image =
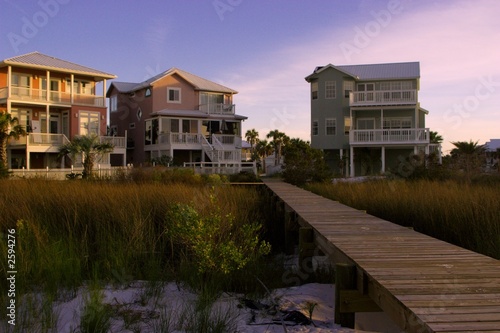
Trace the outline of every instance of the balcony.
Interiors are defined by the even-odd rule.
[[[73,103],[71,100],[71,94],[69,93],[54,91],[49,91],[49,96],[47,99],[47,90],[33,89],[25,87],[11,87],[11,93],[10,98],[17,101],[24,101],[32,103],[44,103],[49,102],[49,103],[66,105],[77,104],[101,107],[105,107],[105,99],[103,96],[79,94],[73,94]],[[0,100],[8,98],[8,88],[3,86],[0,90]]]
[[[203,104],[199,105],[199,110],[204,112],[208,114],[221,115],[234,115],[235,113],[235,105],[233,104],[213,103],[215,104]]]
[[[417,90],[400,90],[396,91],[392,90],[390,91],[358,91],[350,93],[350,106],[382,106],[405,105],[415,105],[417,102]]]
[[[429,128],[409,128],[407,129],[382,129],[360,130],[351,130],[349,134],[349,144],[358,146],[365,145],[403,145],[407,144],[411,145],[416,144],[428,144],[430,141]]]

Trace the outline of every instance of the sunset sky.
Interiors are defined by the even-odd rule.
[[[115,74],[119,81],[140,82],[171,67],[176,67],[240,91],[235,97],[236,113],[248,116],[242,131],[254,128],[264,137],[271,129],[278,129],[290,136],[310,140],[310,111],[309,86],[304,79],[315,67],[331,63],[335,65],[419,61],[421,72],[419,99],[422,107],[430,111],[426,125],[444,137],[444,153],[451,149],[450,141],[479,141],[480,145],[493,138],[500,138],[500,1],[496,0],[310,0],[164,0],[160,1],[42,0],[0,0],[0,59],[36,51]]]

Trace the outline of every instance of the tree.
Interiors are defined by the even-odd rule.
[[[285,181],[295,185],[303,185],[308,181],[319,182],[329,181],[333,175],[325,160],[323,151],[321,150],[312,148],[309,142],[294,138],[289,141],[284,150],[284,163],[282,175]]]
[[[273,146],[275,155],[275,165],[279,165],[281,162],[281,157],[283,148],[290,140],[290,138],[284,133],[276,129],[269,132],[266,137],[272,139],[271,144]]]
[[[456,147],[451,150],[450,154],[454,165],[460,169],[463,170],[469,180],[471,175],[475,172],[478,172],[484,161],[486,149],[485,145],[478,145],[478,141],[474,142],[471,140],[468,142],[464,141],[450,142]]]
[[[273,151],[273,149],[270,143],[266,140],[260,140],[256,145],[255,150],[258,157],[262,159],[262,167],[265,174],[266,170],[266,163],[265,161],[266,157],[270,155]]]
[[[22,136],[26,135],[26,131],[24,129],[19,123],[17,118],[12,116],[10,113],[0,112],[0,168],[7,168],[8,163],[7,158],[7,145],[10,139],[18,139]]]
[[[259,133],[254,129],[250,129],[252,130],[247,130],[245,137],[247,141],[251,146],[251,151],[253,157],[255,150],[255,146],[259,141]]]
[[[431,131],[429,132],[430,138],[430,143],[433,144],[439,144],[443,142],[443,138],[442,136],[438,134],[439,133],[435,131]]]
[[[84,166],[83,178],[91,177],[94,164],[102,155],[112,152],[114,147],[112,144],[105,142],[101,142],[99,136],[95,134],[89,134],[91,135],[79,136],[74,137],[72,141],[64,145],[59,148],[59,156],[64,156],[69,155],[73,159],[78,154],[82,154],[83,168]]]

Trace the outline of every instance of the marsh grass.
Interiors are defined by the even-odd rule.
[[[424,180],[413,181],[395,180],[383,180],[358,183],[316,184],[310,184],[306,186],[308,190],[361,210],[366,210],[368,213],[398,224],[411,227],[418,231],[457,245],[495,258],[500,260],[500,188],[497,183],[477,182],[468,183],[451,180],[441,182]]]

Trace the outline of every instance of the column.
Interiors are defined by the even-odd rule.
[[[103,81],[103,82],[102,101],[102,106],[106,106],[106,82],[107,82],[105,78]]]
[[[342,161],[343,155],[343,149],[339,149],[339,155],[342,167],[342,171],[341,169],[340,171],[341,176],[344,172],[345,164],[344,166]]]
[[[72,105],[74,102],[74,74],[71,74],[70,81],[70,101]]]
[[[355,176],[354,165],[354,150],[353,146],[350,146],[350,177],[354,177]]]
[[[12,70],[11,66],[8,66],[8,76],[7,81],[8,79],[7,86],[8,88],[7,95],[8,100],[11,96],[12,77]],[[9,109],[8,112],[9,113],[10,113]]]
[[[49,134],[50,132],[50,107],[47,103],[46,108],[46,133]]]
[[[50,71],[47,70],[46,73],[46,100],[48,103],[51,99],[50,92]]]
[[[381,149],[381,161],[382,163],[381,168],[381,172],[384,173],[385,173],[385,146],[382,146]]]

